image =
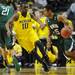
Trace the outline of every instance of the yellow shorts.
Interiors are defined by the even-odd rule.
[[[35,33],[33,29],[32,31],[31,31],[24,37],[17,38],[20,45],[25,49],[26,49],[26,50],[29,54],[35,47],[35,42],[39,40],[38,36],[36,32]]]

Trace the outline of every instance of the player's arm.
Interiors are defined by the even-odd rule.
[[[71,21],[64,16],[60,15],[58,15],[57,20],[58,18],[58,22],[60,22],[64,23],[65,26],[68,26],[72,31],[73,29],[73,25]]]
[[[41,20],[36,17],[32,14],[30,14],[32,18],[40,24],[41,29],[42,29],[47,25],[43,23],[42,24]]]
[[[73,24],[71,20],[67,19],[68,20],[65,20],[64,24],[67,26],[73,31]]]
[[[50,50],[52,42],[51,41],[51,37],[50,28],[48,32],[49,34],[48,33],[47,44],[47,49]]]
[[[8,21],[5,26],[6,26],[7,33],[9,36],[11,32],[10,31],[10,26],[13,27],[13,22],[18,20],[19,16],[18,13],[16,13],[11,17],[10,21],[9,19]]]
[[[50,24],[48,24],[48,33],[47,44],[47,49],[50,50],[52,42],[51,41],[51,33]],[[45,21],[48,22],[48,20]]]

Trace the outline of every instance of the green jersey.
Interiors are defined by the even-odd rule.
[[[6,28],[5,25],[8,21],[13,15],[14,13],[14,9],[12,5],[2,4],[0,4],[0,47],[5,48],[3,47],[7,46],[7,48],[11,46],[12,46],[12,41],[11,37],[7,36],[6,32]]]
[[[50,27],[50,32],[52,36],[52,39],[58,39],[59,35],[60,37],[60,33],[61,29],[65,26],[64,25],[62,22],[58,22],[57,15],[58,14],[54,14],[53,19],[47,18],[49,29]]]
[[[12,5],[10,5],[0,4],[0,27],[5,27],[6,22],[12,17],[14,13],[14,9]]]

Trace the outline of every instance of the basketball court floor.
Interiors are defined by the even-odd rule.
[[[8,73],[2,69],[0,69],[0,75],[75,75],[75,67],[65,67],[67,68],[63,67],[59,68],[60,67],[56,68],[58,67],[51,67],[49,72],[48,73],[43,71],[42,67],[40,65],[39,67],[35,67],[35,69],[33,68],[25,68],[21,69],[21,71],[20,72],[16,72],[16,70],[15,69],[11,69],[11,71],[12,72]]]

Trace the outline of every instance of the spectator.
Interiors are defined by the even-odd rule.
[[[72,20],[74,27],[74,32],[75,30],[75,3],[72,3],[70,7],[67,11],[66,13],[68,18],[71,20]]]
[[[46,6],[47,4],[47,0],[34,0],[34,2],[43,6]]]

